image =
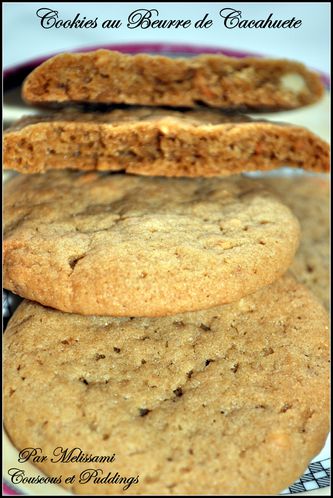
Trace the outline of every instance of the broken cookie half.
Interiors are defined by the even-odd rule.
[[[298,108],[316,101],[322,96],[324,88],[319,75],[297,62],[282,59],[234,58],[223,55],[203,55],[185,58],[173,58],[157,55],[140,54],[132,55],[106,50],[98,50],[85,53],[63,53],[49,59],[34,70],[26,79],[23,88],[23,97],[28,103],[40,105],[54,103],[90,103],[190,107],[195,107],[199,104],[226,109],[278,110]]]
[[[314,172],[329,172],[329,145],[306,128],[289,124],[252,119],[247,116],[206,109],[181,111],[147,107],[131,107],[124,109],[115,109],[102,112],[84,112],[78,109],[68,109],[63,112],[24,118],[6,131],[4,138],[4,168],[26,173],[34,173],[52,169],[65,169],[122,171],[145,175],[170,176],[211,176],[228,175],[257,170],[269,170],[284,166],[298,167]]]

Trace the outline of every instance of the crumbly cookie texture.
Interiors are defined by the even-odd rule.
[[[4,286],[18,295],[64,311],[88,314],[123,316],[157,316],[201,309],[238,300],[245,295],[271,283],[287,270],[297,249],[299,238],[299,224],[289,209],[257,183],[237,176],[224,179],[169,179],[97,173],[84,173],[63,170],[30,176],[24,175],[15,176],[6,186],[4,210],[5,225],[4,242]]]
[[[71,488],[75,493],[108,494],[276,494],[293,482],[323,445],[329,424],[329,372],[328,321],[326,311],[305,287],[286,276],[273,284],[235,303],[204,311],[154,319],[136,318],[87,317],[59,312],[25,301],[14,314],[4,335],[4,418],[6,430],[17,448],[40,447],[50,458],[55,447],[80,448],[86,455],[117,455],[114,463],[42,463],[38,466],[49,475],[78,476]],[[139,476],[139,482],[124,492],[123,485],[79,484],[79,474],[87,468],[101,468],[104,475]]]
[[[240,114],[235,115],[213,110],[180,111],[146,107],[138,108],[117,109],[106,112],[85,112],[74,110],[49,115],[24,118],[4,133],[4,167],[26,173],[42,172],[49,169],[64,169],[124,171],[137,174],[161,176],[215,176],[236,174],[243,171],[268,170],[283,166],[301,167],[314,172],[329,171],[329,147],[327,143],[306,128],[294,125],[255,120]]]
[[[298,280],[308,286],[312,291],[323,303],[328,310],[329,306],[329,263],[330,259],[329,252],[329,179],[324,177],[298,176],[287,178],[277,178],[261,179],[264,185],[272,187],[279,195],[281,199],[293,212],[299,220],[301,227],[301,236],[300,245],[290,269]]]
[[[319,75],[309,70],[301,63],[286,60],[253,58],[230,58],[223,55],[204,55],[187,58],[173,58],[143,54],[131,55],[105,50],[99,50],[86,53],[63,53],[48,60],[36,68],[26,79],[23,86],[23,97],[28,103],[37,104],[76,102],[113,103],[194,107],[201,103],[214,107],[234,109],[246,108],[260,110],[267,109],[276,110],[297,108],[316,101],[323,95],[323,87]]]

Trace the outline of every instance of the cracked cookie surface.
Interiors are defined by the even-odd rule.
[[[104,112],[83,112],[79,110],[67,110],[60,113],[23,118],[4,133],[4,167],[26,173],[34,173],[52,169],[106,170],[158,176],[226,176],[245,171],[268,170],[286,165],[318,172],[329,171],[329,145],[306,128],[289,124],[255,120],[240,114],[223,113],[215,110],[187,110],[179,111],[145,107],[109,110]]]
[[[327,312],[307,289],[288,275],[236,303],[201,311],[160,318],[131,318],[89,317],[59,312],[28,301],[22,303],[11,319],[4,335],[4,425],[17,448],[38,446],[50,457],[54,448],[81,448],[85,454],[117,455],[114,463],[44,463],[39,466],[47,474],[79,475],[86,468],[102,468],[105,477],[109,471],[125,476],[139,476],[139,483],[130,487],[126,494],[275,494],[293,482],[323,445],[328,429],[329,407],[329,361]],[[72,490],[77,493],[124,494],[121,485],[79,484],[77,478]]]
[[[308,69],[301,63],[286,60],[257,58],[233,58],[222,55],[210,55],[204,54],[197,57],[173,58],[143,54],[132,55],[106,50],[99,50],[91,52],[74,54],[68,53],[60,54],[48,60],[36,68],[25,80],[22,93],[23,97],[27,102],[37,104],[79,102],[112,103],[185,107],[196,107],[199,103],[218,108],[241,109],[247,108],[259,110],[268,109],[276,110],[296,108],[317,101],[323,93],[324,88],[319,75]]]
[[[6,186],[4,212],[4,286],[18,295],[64,311],[88,314],[123,316],[158,316],[206,308],[234,301],[276,280],[290,265],[298,244],[299,224],[289,209],[254,181],[238,177],[223,179],[170,179],[62,171],[54,171],[39,175],[14,177]]]

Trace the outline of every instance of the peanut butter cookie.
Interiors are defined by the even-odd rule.
[[[329,200],[329,178],[306,175],[302,176],[297,175],[289,178],[274,177],[260,180],[266,185],[272,187],[279,195],[281,199],[293,212],[299,220],[301,227],[301,234],[300,245],[290,269],[299,281],[308,286],[316,296],[320,299],[327,309],[329,308],[330,280],[330,241],[329,230],[330,224],[329,215],[330,211]]]
[[[59,312],[25,300],[16,311],[4,335],[4,422],[9,435],[18,450],[29,447],[39,447],[48,460],[37,464],[48,476],[62,476],[62,486],[67,476],[76,475],[75,482],[66,485],[77,494],[213,494],[217,495],[276,494],[295,481],[323,445],[329,427],[329,359],[327,314],[322,306],[305,287],[286,276],[273,284],[235,303],[208,310],[160,318],[133,318],[89,317]],[[84,456],[115,456],[113,463],[79,460],[79,448]],[[93,481],[97,478],[109,480],[107,484]],[[65,463],[58,460],[72,457]]]
[[[84,173],[62,170],[36,175],[18,175],[6,184],[4,211],[4,287],[21,296],[64,311],[86,314],[124,316],[157,316],[201,309],[239,300],[243,296],[271,283],[287,270],[298,246],[299,234],[298,222],[287,207],[257,183],[237,176],[224,179],[169,179],[97,173]]]
[[[292,109],[314,102],[320,98],[323,93],[323,85],[318,74],[308,69],[301,63],[286,60],[257,58],[232,58],[222,55],[210,55],[204,54],[196,57],[176,58],[144,54],[132,55],[106,50],[99,50],[85,53],[63,53],[49,59],[34,70],[26,79],[23,86],[23,97],[28,103],[37,104],[79,102],[104,103],[123,103],[128,104],[196,107],[200,102],[213,107],[236,109],[244,108],[260,110],[269,109],[273,110]]]
[[[292,166],[316,172],[329,171],[329,147],[327,143],[306,128],[294,125],[255,120],[243,115],[234,115],[212,110],[180,111],[151,108],[128,108],[91,113],[74,110],[50,115],[25,118],[4,133],[4,167],[26,173],[42,172],[49,169],[64,169],[124,171],[137,174],[161,176],[224,176],[252,170],[268,170],[283,166]]]

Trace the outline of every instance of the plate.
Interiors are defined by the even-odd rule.
[[[320,74],[326,88],[324,97],[319,102],[305,108],[275,113],[261,113],[260,117],[274,121],[286,121],[291,123],[305,126],[326,140],[330,139],[329,115],[330,103],[330,94],[329,90],[330,80],[326,74]],[[47,495],[52,496],[73,494],[58,486],[51,484],[12,484],[8,478],[8,468],[23,468],[28,476],[44,475],[37,469],[29,463],[21,464],[17,463],[18,453],[5,432],[3,438],[3,463],[4,479],[3,490],[5,495]],[[25,104],[22,100],[20,94],[21,83],[31,70],[53,55],[40,59],[33,60],[9,69],[4,72],[4,101],[3,114],[5,127],[23,115],[29,115],[43,112]],[[328,437],[325,445],[320,454],[316,456],[305,470],[303,475],[292,485],[281,493],[281,495],[295,494],[302,495],[330,495],[330,442]],[[123,44],[121,45],[114,45],[84,48],[75,51],[79,52],[94,50],[98,48],[104,48],[129,53],[142,53],[161,54],[169,56],[193,56],[202,53],[222,53],[231,57],[262,56],[254,53],[236,51],[219,47],[202,47],[190,45],[156,44]],[[18,297],[4,290],[3,296],[4,327],[20,301]],[[277,174],[295,174],[295,170],[284,168]],[[11,172],[4,172],[4,182],[10,177]],[[272,176],[277,172],[271,172]]]

